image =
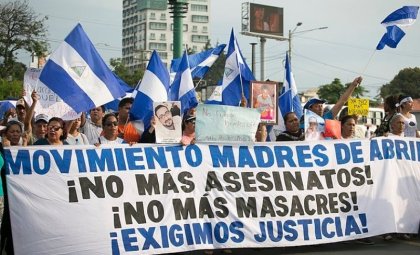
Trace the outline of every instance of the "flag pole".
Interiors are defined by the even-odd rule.
[[[371,54],[366,65],[365,66],[362,70],[361,75],[364,75],[368,67],[371,62],[371,61],[377,50],[375,49]]]

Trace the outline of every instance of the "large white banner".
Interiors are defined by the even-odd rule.
[[[273,143],[206,145],[197,144],[184,147],[176,145],[140,145],[96,148],[92,146],[47,146],[12,148],[5,153],[14,246],[16,254],[155,254],[198,249],[297,246],[336,242],[396,232],[405,233],[416,233],[419,227],[420,215],[420,139],[380,139],[369,140],[323,141],[315,143]]]

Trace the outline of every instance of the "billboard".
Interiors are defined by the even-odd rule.
[[[283,36],[283,8],[258,4],[250,3],[249,14],[250,23],[249,26],[249,32],[263,34],[279,36]]]

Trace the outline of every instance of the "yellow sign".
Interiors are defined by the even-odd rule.
[[[368,116],[369,108],[369,99],[351,98],[348,101],[348,114],[351,115],[355,115]]]

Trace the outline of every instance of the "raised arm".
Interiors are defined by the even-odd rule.
[[[333,117],[334,118],[335,118],[344,105],[348,100],[356,88],[359,86],[363,79],[360,76],[354,79],[354,80],[344,93],[341,96],[335,105],[333,106],[331,110]]]

